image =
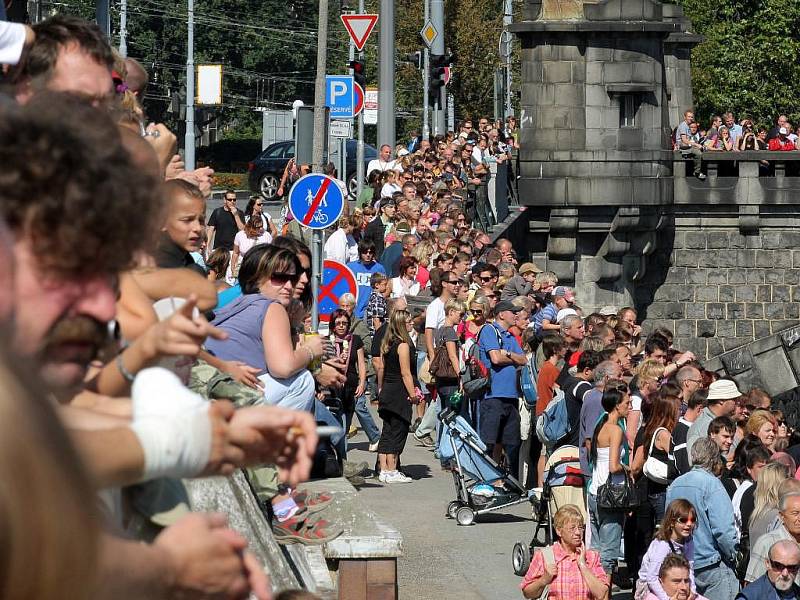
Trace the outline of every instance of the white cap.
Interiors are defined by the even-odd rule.
[[[787,128],[783,127],[782,126],[779,130],[779,134],[784,135],[788,135],[788,132]]]
[[[570,315],[577,315],[576,310],[571,308],[565,308],[560,310],[557,314],[556,318],[556,322],[559,323],[566,317]]]

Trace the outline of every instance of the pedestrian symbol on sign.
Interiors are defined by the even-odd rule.
[[[292,188],[289,197],[289,207],[293,216],[304,226],[313,229],[323,229],[336,222],[341,216],[344,206],[344,196],[339,186],[333,178],[318,174],[309,174],[298,180]]]

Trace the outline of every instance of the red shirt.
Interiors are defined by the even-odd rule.
[[[773,151],[791,151],[796,150],[795,144],[789,139],[781,140],[780,137],[776,137],[768,141],[768,150]]]
[[[535,410],[538,417],[546,408],[548,404],[553,398],[553,390],[556,381],[561,371],[547,359],[540,369],[537,384],[537,392],[538,396]]]

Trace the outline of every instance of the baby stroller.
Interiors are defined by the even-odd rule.
[[[442,461],[453,461],[453,474],[457,498],[449,503],[447,510],[447,517],[455,519],[459,525],[470,525],[474,523],[476,516],[501,509],[521,503],[529,499],[529,494],[517,480],[508,473],[486,454],[486,446],[468,422],[454,411],[448,408],[440,413],[439,418],[443,425],[439,446],[439,450]]]
[[[544,531],[543,547],[553,543],[555,538],[552,522],[553,517],[559,508],[567,504],[573,504],[580,509],[586,521],[584,492],[585,478],[581,468],[578,448],[574,446],[563,446],[552,453],[545,464],[544,480],[539,497],[531,500],[533,506],[532,515],[536,525],[532,540],[527,544],[516,542],[512,552],[512,565],[515,573],[520,576],[524,576],[528,570],[534,550],[538,543],[540,531]]]

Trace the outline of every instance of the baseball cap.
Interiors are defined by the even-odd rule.
[[[530,272],[539,273],[543,271],[535,263],[531,262],[527,262],[522,264],[519,268],[519,273],[524,274]]]
[[[708,400],[729,400],[738,398],[742,395],[734,381],[723,379],[713,382],[709,387]]]
[[[556,319],[556,323],[560,323],[564,318],[570,315],[577,315],[577,313],[574,309],[570,308],[565,308],[560,310],[557,314]]]
[[[403,221],[399,221],[395,226],[395,231],[398,233],[402,233],[406,234],[411,232],[411,229],[408,222]]]
[[[514,313],[517,313],[524,309],[523,307],[514,305],[512,302],[506,301],[500,301],[496,306],[494,310],[496,315],[504,311],[510,311]]]
[[[618,311],[617,311],[616,307],[612,306],[608,305],[610,306],[604,306],[598,311],[600,315],[605,316],[607,316],[616,315]]]
[[[573,294],[572,290],[568,287],[564,286],[558,286],[553,289],[552,294],[553,297],[567,297]]]
[[[788,133],[788,132],[787,128],[783,127],[782,126],[779,130],[779,134],[783,135],[787,135]]]

